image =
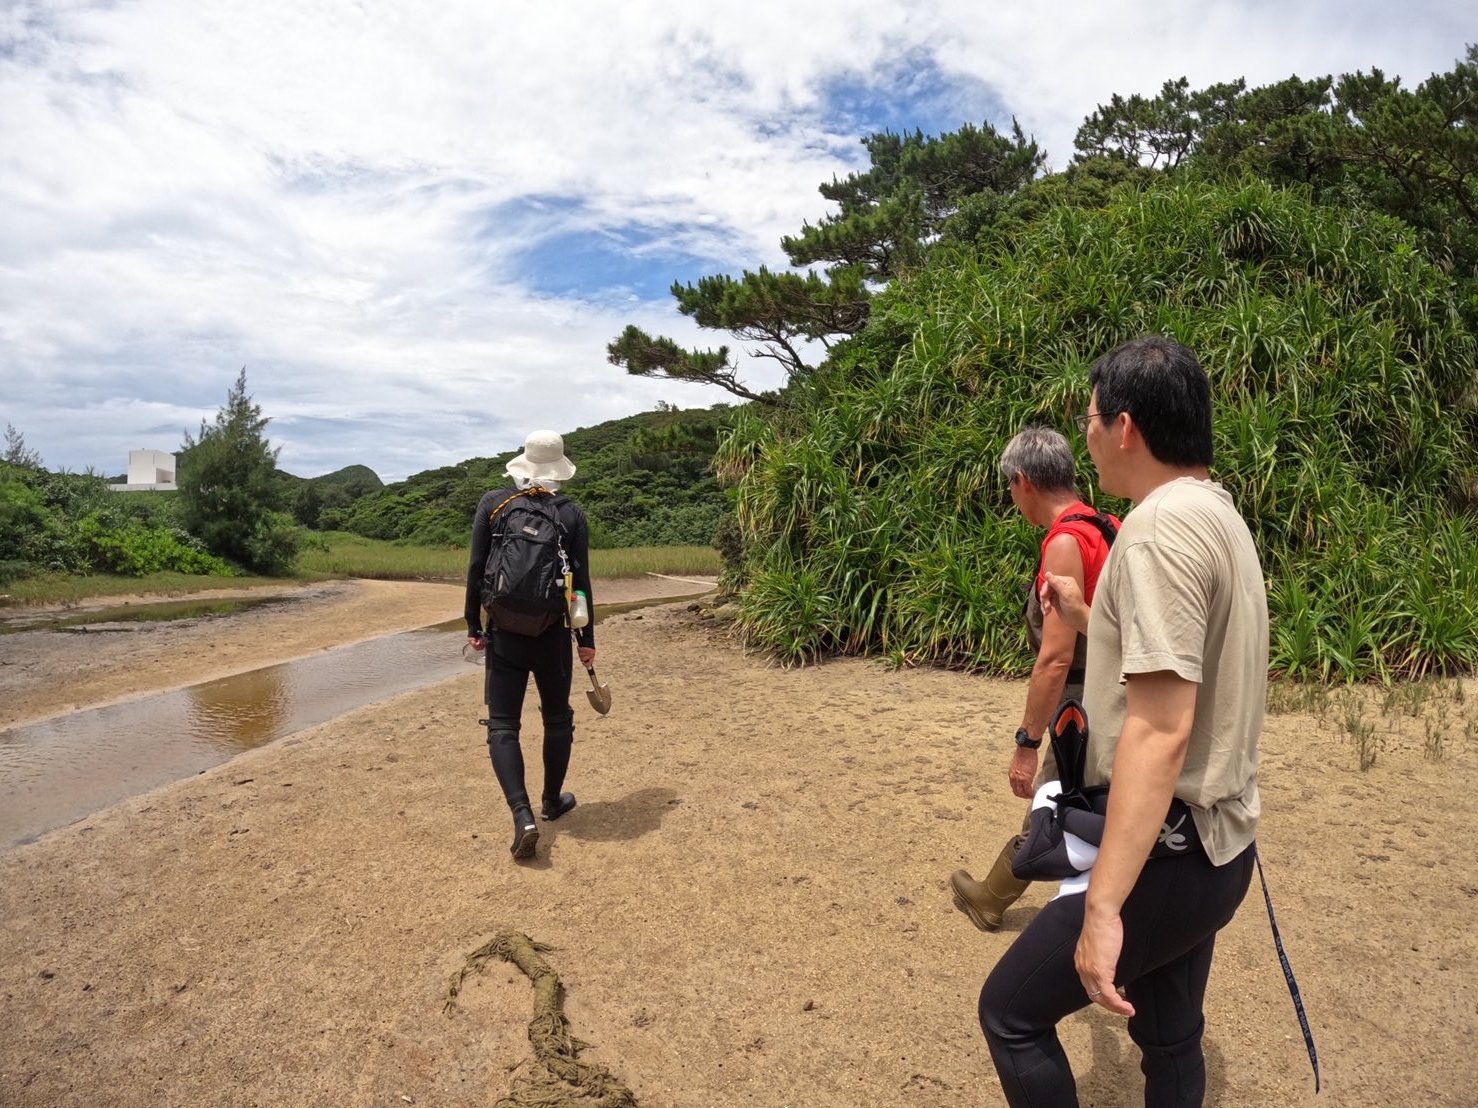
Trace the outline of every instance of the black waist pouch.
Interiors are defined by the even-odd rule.
[[[1085,872],[1074,864],[1064,836],[1069,834],[1096,847],[1101,843],[1107,812],[1109,789],[1105,786],[1084,787],[1083,782],[1088,736],[1086,713],[1078,700],[1066,700],[1059,708],[1049,729],[1062,790],[1049,805],[1032,810],[1024,840],[1011,860],[1012,871],[1019,880],[1061,880]],[[1173,797],[1149,859],[1183,857],[1202,848],[1189,805]]]

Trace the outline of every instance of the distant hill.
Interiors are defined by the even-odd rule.
[[[278,470],[279,477],[294,485],[304,482],[311,483],[321,487],[330,486],[340,486],[365,492],[377,490],[384,487],[384,483],[375,471],[364,465],[349,465],[331,473],[309,478],[299,477],[282,470]]]
[[[733,409],[726,404],[707,409],[663,410],[643,413],[564,433],[566,451],[578,469],[566,490],[582,505],[591,521],[591,543],[597,547],[709,544],[726,501],[710,468],[718,437]],[[370,537],[431,545],[460,545],[469,541],[472,513],[483,492],[507,483],[505,466],[518,450],[487,458],[477,458],[417,474],[359,497],[346,506],[322,510],[316,522],[321,529],[341,529]]]
[[[380,477],[369,467],[361,465],[350,465],[328,474],[310,478],[302,478],[278,469],[277,474],[278,480],[287,487],[288,502],[295,519],[302,525],[312,528],[320,528],[323,513],[346,509],[363,496],[379,491],[385,487]]]
[[[364,465],[350,465],[328,474],[308,479],[317,484],[323,486],[343,486],[353,488],[361,488],[367,491],[373,491],[384,487],[384,483],[375,471]]]

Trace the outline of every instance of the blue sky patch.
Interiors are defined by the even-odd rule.
[[[650,225],[635,222],[618,228],[590,228],[594,221],[580,200],[566,196],[527,196],[490,212],[485,224],[485,235],[526,239],[526,244],[511,257],[514,278],[537,294],[588,300],[623,293],[645,300],[666,300],[673,281],[693,281],[714,272],[729,272],[733,264],[695,253],[683,244],[697,234],[711,235],[712,229],[691,225]]]
[[[662,247],[658,236],[648,233],[571,232],[552,237],[521,256],[521,275],[536,292],[554,296],[578,296],[626,290],[643,300],[665,299],[674,280],[690,281],[713,271],[713,263]]]
[[[1009,131],[1011,114],[998,95],[982,82],[962,75],[944,72],[930,55],[918,50],[903,55],[891,65],[866,74],[852,73],[839,75],[823,84],[821,114],[833,129],[844,133],[850,128],[860,138],[879,132],[911,133],[916,129],[932,136],[957,130],[966,122],[978,125],[987,120],[1004,134]]]

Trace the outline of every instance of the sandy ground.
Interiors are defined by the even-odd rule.
[[[1050,890],[1031,889],[999,934],[978,933],[951,906],[945,878],[959,864],[983,869],[1022,816],[1003,772],[1024,686],[935,670],[894,671],[856,659],[786,672],[747,655],[715,624],[680,602],[616,617],[600,627],[598,668],[615,693],[615,710],[599,718],[576,692],[575,811],[545,831],[533,864],[508,858],[508,816],[491,775],[479,727],[480,670],[359,711],[118,806],[0,857],[0,1105],[488,1105],[529,1069],[530,983],[511,966],[492,962],[443,1013],[447,983],[472,950],[509,927],[548,945],[575,1036],[647,1106],[1002,1104],[974,1014],[981,979]],[[1340,714],[1272,716],[1263,744],[1263,853],[1280,925],[1317,1038],[1326,1089],[1317,1099],[1257,883],[1219,944],[1206,1010],[1210,1105],[1472,1105],[1478,1082],[1478,972],[1471,949],[1478,897],[1474,733],[1463,722],[1478,693],[1468,681],[1466,704],[1430,701],[1417,717],[1373,714],[1376,766],[1362,773]],[[351,584],[287,605],[182,629],[193,669],[151,667],[161,687],[446,618],[448,586]],[[150,678],[37,659],[0,667],[4,709],[12,721],[145,691]],[[1084,1105],[1140,1104],[1137,1056],[1118,1019],[1090,1008],[1062,1024]],[[532,792],[540,780],[537,739],[525,743]],[[538,734],[532,696],[525,734]]]

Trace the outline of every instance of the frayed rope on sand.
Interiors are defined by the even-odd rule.
[[[534,1013],[527,1031],[536,1056],[533,1066],[516,1079],[509,1094],[496,1102],[496,1108],[636,1108],[633,1093],[602,1066],[579,1061],[577,1055],[587,1044],[574,1039],[562,1011],[562,983],[540,953],[552,949],[516,931],[503,931],[468,956],[462,969],[451,979],[443,1010],[449,1015],[467,976],[480,970],[489,959],[496,958],[516,965],[532,982],[535,995]]]

